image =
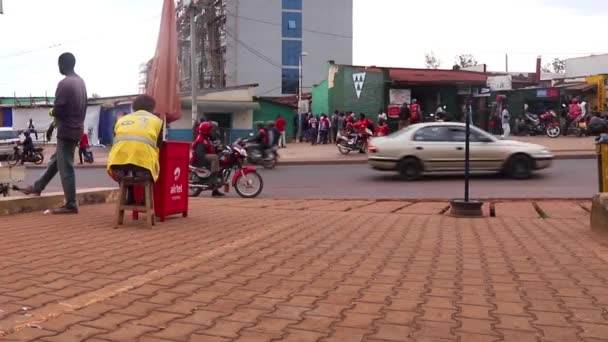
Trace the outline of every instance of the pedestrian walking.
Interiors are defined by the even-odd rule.
[[[336,129],[339,134],[343,135],[344,133],[346,122],[346,118],[344,112],[340,112],[338,117],[337,122]]]
[[[329,132],[331,128],[331,123],[327,116],[328,115],[323,114],[321,117],[319,125],[320,135],[320,143],[323,144],[327,144],[328,142]]]
[[[83,132],[79,143],[79,148],[78,152],[79,156],[79,164],[82,165],[83,163],[83,156],[84,158],[86,152],[89,147],[89,141],[88,136],[86,132]]]
[[[504,105],[503,108],[501,115],[502,126],[503,130],[503,138],[508,138],[510,134],[510,114],[508,110],[507,105]]]
[[[25,195],[40,195],[59,171],[66,203],[63,207],[51,210],[51,214],[74,214],[78,213],[76,190],[75,172],[73,163],[76,147],[84,130],[84,122],[87,106],[87,93],[85,83],[81,77],[75,73],[76,58],[70,53],[63,53],[58,60],[59,72],[66,77],[58,83],[52,113],[57,126],[57,150],[51,157],[46,170],[42,175],[33,185],[21,190]]]
[[[308,121],[309,133],[309,138],[312,145],[316,145],[318,136],[318,121],[316,117],[311,114]]]
[[[281,148],[286,148],[286,120],[279,115],[278,114],[275,124],[276,127],[279,132],[280,136],[279,138],[278,145]]]
[[[338,124],[339,112],[336,110],[331,116],[330,120],[331,124],[330,131],[330,141],[331,143],[335,143],[337,139],[338,128]]]

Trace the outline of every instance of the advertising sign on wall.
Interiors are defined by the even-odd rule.
[[[390,89],[389,91],[389,95],[390,105],[395,105],[400,106],[405,103],[410,103],[411,101],[411,89]]]
[[[494,76],[488,77],[487,82],[487,86],[493,91],[511,90],[512,88],[512,76],[510,75],[504,75],[500,76]]]

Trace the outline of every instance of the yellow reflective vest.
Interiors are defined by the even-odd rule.
[[[110,169],[112,165],[121,165],[132,164],[150,170],[155,182],[159,175],[159,150],[157,146],[157,142],[163,125],[163,121],[155,115],[142,110],[124,116],[116,122],[114,130],[114,143],[110,152],[107,163],[107,172],[112,176]]]

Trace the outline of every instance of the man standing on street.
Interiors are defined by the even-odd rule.
[[[77,214],[78,210],[76,194],[76,187],[74,165],[74,158],[75,150],[83,133],[87,104],[87,93],[85,83],[80,76],[75,73],[74,69],[76,62],[74,55],[70,53],[64,53],[58,58],[59,72],[66,77],[58,84],[52,113],[57,123],[57,150],[52,156],[44,173],[33,185],[20,190],[27,195],[40,195],[59,171],[65,198],[65,206],[51,210],[51,214]]]
[[[501,115],[501,119],[503,131],[503,138],[508,138],[510,134],[510,114],[508,110],[506,103],[504,106],[503,104],[503,109]]]
[[[280,115],[278,115],[275,123],[276,127],[280,134],[278,144],[280,148],[286,148],[286,130],[285,132],[286,126],[286,120]]]

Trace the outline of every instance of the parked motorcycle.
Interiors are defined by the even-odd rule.
[[[247,156],[246,160],[248,164],[255,165],[259,165],[267,169],[271,169],[275,168],[278,163],[278,147],[276,146],[266,150],[266,155],[265,157],[264,152],[260,147],[260,145],[252,143],[245,139],[240,138],[235,141],[235,144],[242,148],[247,152]]]
[[[44,161],[43,148],[34,148],[34,151],[24,158],[23,159],[23,154],[20,149],[19,146],[15,146],[13,149],[14,152],[7,157],[8,164],[12,166],[16,165],[22,161],[27,162],[33,163],[37,165],[42,164]]]
[[[561,134],[561,129],[557,115],[554,111],[551,110],[539,115],[529,112],[525,114],[524,118],[520,118],[515,121],[519,132],[526,133],[532,135],[546,135],[551,138],[558,138]]]
[[[336,142],[339,152],[344,155],[348,154],[352,151],[360,151],[367,152],[367,142],[373,135],[372,131],[367,127],[365,131],[366,135],[366,138],[362,139],[358,133],[352,133],[347,136],[339,132],[338,131]]]
[[[238,195],[244,198],[253,198],[258,196],[263,190],[263,180],[260,174],[252,167],[244,167],[243,165],[247,157],[247,151],[236,142],[231,146],[226,146],[220,149],[218,154],[220,165],[221,180],[211,176],[211,172],[207,169],[190,166],[189,171],[189,197],[198,197],[202,191],[212,191],[224,187],[224,192],[228,192],[231,183]],[[232,179],[229,178],[232,174]]]

